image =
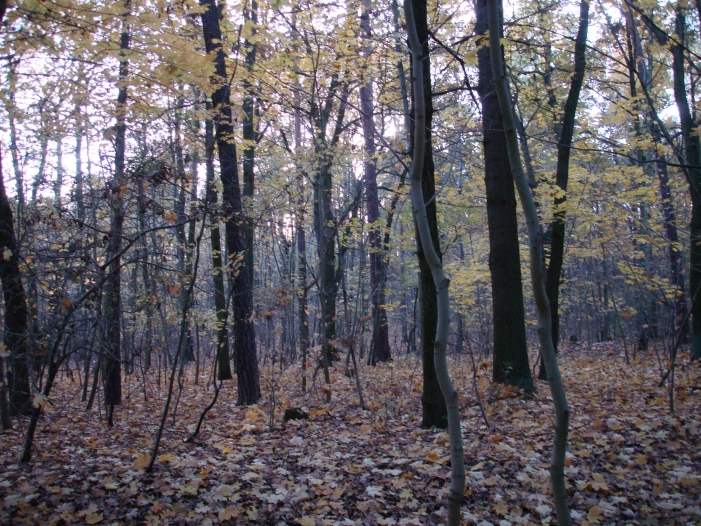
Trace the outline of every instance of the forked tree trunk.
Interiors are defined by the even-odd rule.
[[[414,125],[413,156],[410,174],[412,210],[419,240],[436,289],[437,319],[436,331],[431,336],[434,349],[434,361],[436,376],[446,404],[450,443],[451,473],[451,482],[448,497],[448,526],[458,526],[461,522],[461,510],[465,481],[464,453],[461,428],[458,395],[452,384],[448,371],[446,353],[450,322],[449,282],[444,273],[441,259],[438,252],[434,247],[434,240],[429,223],[422,182],[424,174],[424,157],[429,144],[427,134],[428,122],[424,100],[424,62],[427,56],[417,28],[418,24],[426,25],[423,19],[415,20],[413,6],[420,2],[425,12],[426,0],[405,0],[404,6],[409,44],[412,55],[412,81],[414,97]]]
[[[211,96],[216,130],[215,137],[218,152],[223,192],[222,198],[223,212],[226,217],[226,244],[231,263],[234,324],[235,354],[239,405],[256,404],[260,398],[260,387],[258,361],[256,352],[255,329],[252,318],[253,311],[252,294],[246,266],[244,262],[246,248],[245,225],[238,174],[237,160],[229,90],[229,80],[225,64],[225,57],[222,45],[219,10],[214,0],[201,0],[200,4],[207,9],[201,14],[206,52],[213,57],[215,72],[211,80],[215,87]]]
[[[531,280],[538,317],[537,329],[542,357],[546,369],[555,411],[555,424],[554,443],[550,469],[553,500],[559,526],[570,526],[572,522],[567,497],[564,472],[569,426],[569,408],[558,365],[552,338],[550,307],[545,286],[545,268],[543,254],[542,232],[533,196],[521,163],[515,119],[503,59],[499,32],[494,31],[489,34],[493,79],[504,125],[504,132],[507,142],[509,164],[516,184],[526,219],[528,230],[530,254]],[[488,14],[490,27],[497,27],[501,19],[500,0],[488,0]]]

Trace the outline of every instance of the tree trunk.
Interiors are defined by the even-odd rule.
[[[459,526],[461,522],[461,508],[465,483],[464,453],[462,436],[458,395],[452,384],[447,366],[446,353],[450,324],[449,282],[444,273],[440,254],[434,245],[435,240],[427,213],[428,211],[422,180],[426,174],[424,158],[431,144],[427,133],[430,128],[426,105],[421,103],[426,100],[424,86],[431,83],[424,78],[426,71],[424,67],[428,51],[425,40],[421,40],[418,28],[426,29],[426,0],[405,0],[405,10],[408,38],[412,55],[412,84],[414,97],[417,101],[414,105],[414,126],[413,149],[414,155],[410,172],[412,209],[417,232],[418,241],[435,285],[434,300],[437,306],[437,317],[436,332],[430,335],[434,349],[434,363],[436,375],[447,411],[450,446],[451,470],[451,481],[448,497],[448,526]],[[414,20],[414,6],[419,7],[420,15]]]
[[[255,329],[252,318],[253,313],[252,294],[246,266],[244,262],[246,246],[245,227],[245,219],[242,214],[242,205],[235,144],[233,140],[234,133],[229,91],[229,80],[226,69],[219,18],[219,11],[214,0],[201,0],[200,4],[208,9],[201,14],[206,52],[214,57],[215,73],[211,79],[216,88],[211,95],[216,127],[215,139],[217,144],[223,190],[222,200],[226,223],[226,241],[228,253],[231,260],[231,271],[234,321],[235,357],[238,391],[238,405],[256,404],[260,398],[258,359],[256,352]]]
[[[484,140],[485,176],[489,238],[490,248],[489,259],[492,287],[494,331],[493,381],[521,387],[530,391],[534,390],[528,359],[518,232],[514,183],[508,161],[506,141],[492,76],[489,47],[483,45],[478,52],[479,78],[479,92],[482,102],[482,116]],[[477,17],[476,34],[485,35],[489,27],[487,11],[487,0],[477,0]],[[501,36],[502,29],[500,24],[495,30]]]
[[[419,265],[420,331],[422,351],[423,378],[422,407],[422,428],[434,427],[443,428],[448,427],[448,416],[446,402],[439,384],[434,363],[434,338],[436,337],[438,310],[436,286],[426,256],[426,251],[416,231],[417,254]],[[412,82],[412,115],[415,120],[416,111],[421,109],[425,116],[425,146],[423,158],[423,169],[421,181],[428,225],[431,235],[432,245],[439,259],[442,259],[437,223],[437,215],[435,195],[435,174],[432,149],[431,126],[433,114],[428,37],[428,26],[427,5],[425,0],[412,0],[411,6],[421,48],[420,53],[423,58],[423,69],[421,73],[423,98],[416,95],[416,82]],[[416,124],[411,128],[412,142],[415,146]],[[412,76],[416,77],[418,73],[412,70]]]
[[[542,358],[545,364],[555,411],[555,422],[554,445],[551,460],[551,481],[553,500],[559,526],[570,526],[572,522],[567,497],[564,472],[569,426],[569,408],[558,365],[552,338],[550,307],[545,287],[545,268],[543,254],[542,232],[533,196],[521,164],[515,120],[502,54],[500,39],[500,32],[494,31],[489,34],[490,49],[496,51],[490,55],[494,84],[503,120],[509,163],[519,194],[528,228],[532,287],[538,315],[538,333]],[[501,0],[488,0],[488,18],[490,27],[501,26]]]
[[[217,322],[217,374],[220,381],[233,379],[230,363],[230,348],[228,328],[226,299],[220,227],[214,221],[210,231],[210,237],[213,265],[212,275],[214,291],[214,300]],[[206,119],[205,126],[206,174],[207,197],[210,207],[214,208],[218,200],[216,188],[214,184],[214,125],[212,119]]]
[[[244,115],[242,126],[244,148],[243,153],[243,188],[244,204],[248,211],[249,218],[246,222],[246,254],[245,258],[250,287],[253,288],[254,272],[254,259],[253,246],[254,226],[250,213],[253,204],[254,184],[255,148],[256,142],[254,121],[255,105],[255,100],[250,78],[244,78],[243,85],[245,94],[242,107]],[[258,6],[256,0],[251,0],[250,7],[244,11],[244,20],[246,25],[250,25],[250,29],[252,40],[244,39],[245,61],[245,66],[248,76],[252,75],[256,60],[257,45],[255,41],[258,21],[257,14]]]
[[[589,1],[581,0],[580,9],[579,27],[575,43],[574,58],[574,71],[559,131],[557,150],[556,183],[563,192],[567,191],[569,172],[569,165],[577,108],[586,68],[586,46],[588,30],[589,10]],[[552,233],[550,251],[550,258],[546,276],[546,290],[550,304],[551,314],[551,325],[553,345],[556,353],[559,340],[559,290],[564,258],[566,215],[564,208],[566,200],[566,193],[554,200],[555,212],[551,228]],[[538,378],[544,380],[548,378],[542,360]]]
[[[130,8],[130,0],[125,0],[120,45],[122,59],[119,64],[119,88],[117,100],[115,135],[115,169],[110,196],[111,224],[108,249],[109,273],[110,277],[105,286],[104,301],[105,339],[104,337],[105,355],[103,376],[104,382],[104,402],[108,409],[108,425],[112,426],[113,406],[121,404],[121,259],[120,255],[125,211],[122,195],[122,191],[126,184],[125,177],[126,117],[128,62],[124,57],[124,53],[129,47],[129,36],[127,18]]]
[[[380,225],[379,200],[378,195],[374,116],[373,85],[370,64],[372,53],[370,19],[371,0],[363,0],[361,19],[361,32],[363,43],[363,84],[360,89],[361,116],[365,150],[364,171],[367,219],[369,228],[368,236],[370,268],[370,301],[372,309],[373,330],[370,353],[372,363],[391,361],[387,314],[382,302],[382,281],[384,261],[384,253],[382,243],[382,231]]]
[[[2,167],[0,157],[0,278],[2,282],[5,315],[4,324],[4,349],[7,354],[7,388],[9,392],[9,412],[4,417],[9,419],[9,414],[25,414],[31,409],[30,398],[30,385],[28,371],[27,342],[27,306],[19,266],[19,248],[14,229],[14,220],[10,203],[7,197],[1,172]]]

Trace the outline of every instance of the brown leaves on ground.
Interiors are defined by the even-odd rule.
[[[414,356],[374,368],[360,369],[369,411],[358,407],[353,380],[345,377],[338,365],[332,379],[333,404],[325,406],[320,388],[302,397],[297,367],[271,373],[270,363],[262,365],[265,404],[246,408],[235,407],[235,384],[228,382],[195,444],[184,442],[213,392],[187,378],[173,427],[170,417],[154,473],[144,474],[165,392],[157,387],[155,370],[146,380],[130,376],[125,386],[125,405],[116,410],[116,428],[108,429],[100,422],[97,412],[85,413],[79,400],[80,383],[63,376],[41,422],[36,441],[35,460],[29,467],[17,464],[22,427],[0,437],[0,521],[15,524],[240,524],[345,525],[437,524],[445,521],[445,498],[450,475],[448,435],[438,430],[420,430],[420,369]],[[652,355],[642,355],[642,362],[629,366],[607,348],[591,356],[572,346],[560,359],[572,412],[570,442],[566,468],[573,516],[576,524],[668,524],[701,522],[699,429],[700,365],[683,363],[677,373],[676,415],[669,414],[667,389],[657,387],[661,373]],[[472,391],[472,374],[467,356],[453,363],[454,380],[460,392],[468,474],[463,507],[464,523],[486,524],[554,524],[554,513],[549,493],[549,467],[553,414],[546,383],[538,382],[539,394],[525,400],[514,390],[488,384],[489,370],[480,370],[478,383],[485,400],[491,428],[483,422]],[[285,407],[301,407],[310,413],[310,420],[282,422]],[[269,387],[275,382],[276,403],[273,415]]]

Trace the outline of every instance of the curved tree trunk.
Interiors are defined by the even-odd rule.
[[[448,414],[446,404],[437,376],[434,360],[434,339],[436,335],[438,316],[437,294],[435,282],[427,260],[426,251],[416,231],[416,238],[419,269],[420,327],[423,373],[422,412],[422,428],[434,427],[441,428],[448,428]],[[422,166],[421,182],[428,226],[431,234],[432,246],[439,259],[442,259],[438,232],[435,193],[435,172],[432,149],[431,126],[433,113],[428,38],[428,23],[427,4],[425,0],[412,0],[411,8],[418,38],[421,44],[422,70],[420,74],[414,71],[416,62],[412,61],[412,78],[422,78],[422,96],[416,93],[417,82],[412,82],[412,106],[411,114],[414,120],[418,110],[425,115],[423,162],[419,164],[413,161],[418,166]],[[414,137],[417,128],[415,124],[410,129],[412,144],[416,144]]]
[[[408,36],[412,57],[412,85],[415,98],[413,151],[414,155],[410,172],[412,209],[419,241],[434,282],[436,292],[434,299],[437,305],[437,323],[435,333],[431,335],[434,352],[434,363],[436,375],[446,405],[451,455],[451,482],[448,497],[448,526],[459,526],[461,522],[461,508],[465,483],[464,451],[463,446],[458,395],[452,384],[447,368],[446,353],[450,323],[449,281],[444,274],[440,255],[434,246],[434,238],[428,216],[422,180],[425,174],[424,157],[430,145],[427,135],[428,123],[426,107],[420,103],[424,100],[425,71],[423,65],[428,55],[423,55],[427,50],[419,38],[418,25],[426,26],[423,19],[414,20],[414,13],[412,5],[420,4],[425,14],[426,0],[406,0],[404,4]]]
[[[510,94],[503,61],[499,32],[490,32],[489,40],[491,49],[498,51],[491,54],[494,83],[504,124],[504,133],[507,143],[509,164],[517,187],[527,224],[529,239],[531,275],[532,287],[538,315],[538,333],[541,353],[546,369],[555,411],[555,425],[554,442],[550,469],[553,500],[559,526],[568,526],[572,524],[567,498],[564,470],[569,428],[569,408],[558,365],[552,338],[550,307],[545,287],[545,267],[543,257],[542,233],[535,202],[522,167],[518,144],[517,133]],[[500,24],[501,14],[501,0],[488,0],[488,13],[490,26],[495,27]]]
[[[588,30],[589,10],[589,1],[581,0],[580,7],[579,29],[575,43],[574,60],[574,72],[560,127],[557,150],[556,183],[559,188],[566,192],[569,178],[569,163],[578,103],[586,69],[586,46]],[[566,216],[564,208],[566,200],[566,193],[562,196],[555,199],[555,215],[551,226],[552,236],[549,265],[547,270],[546,289],[551,310],[551,325],[553,345],[556,353],[559,340],[559,296],[560,282],[564,257]],[[542,360],[538,378],[545,380],[547,376]]]

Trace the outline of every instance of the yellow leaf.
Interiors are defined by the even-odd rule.
[[[150,454],[146,453],[139,453],[134,463],[135,468],[145,468],[149,465],[150,461]]]
[[[441,458],[439,454],[436,451],[432,451],[426,456],[426,460],[433,462],[438,462],[440,459]]]
[[[158,461],[161,462],[169,462],[173,460],[175,458],[173,454],[169,453],[158,456]]]
[[[603,513],[602,509],[597,506],[592,506],[588,513],[587,519],[589,522],[598,524],[603,517]]]
[[[171,210],[166,213],[163,216],[165,220],[168,224],[174,224],[178,219],[178,215],[173,211]]]
[[[253,411],[250,411],[246,412],[245,417],[246,419],[252,422],[256,422],[260,420],[262,418],[261,417],[260,413]]]
[[[305,516],[300,518],[297,522],[303,526],[315,526],[316,522],[314,518],[309,516]]]
[[[92,525],[92,524],[96,524],[102,521],[104,517],[103,513],[93,513],[86,515],[84,518],[86,523]]]
[[[218,517],[220,521],[225,521],[231,519],[237,519],[241,511],[235,506],[231,507],[222,509],[219,513]]]
[[[106,483],[104,487],[108,490],[115,490],[119,488],[119,483],[117,482],[108,482],[110,483]]]

